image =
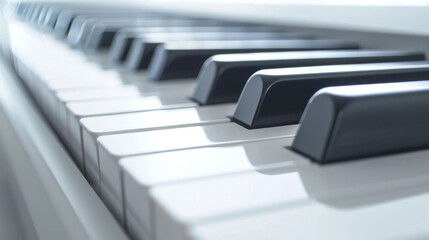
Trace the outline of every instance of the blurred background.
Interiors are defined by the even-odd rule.
[[[429,0],[120,0],[93,0],[89,1],[78,0],[72,2],[98,2],[145,6],[152,8],[166,9],[191,13],[198,15],[213,16],[231,19],[237,19],[261,23],[289,24],[316,27],[325,27],[354,30],[377,31],[425,35],[429,35],[429,31],[424,20],[429,13]],[[1,41],[6,42],[6,37],[5,10],[10,3],[19,2],[11,0],[0,0],[0,5],[3,10],[0,17],[2,34]],[[57,0],[52,2],[62,2]]]

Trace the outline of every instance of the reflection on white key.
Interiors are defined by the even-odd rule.
[[[145,97],[135,97],[116,99],[97,100],[91,101],[69,103],[66,105],[67,109],[67,123],[60,123],[66,127],[68,143],[76,160],[78,165],[82,168],[83,166],[81,145],[79,145],[81,137],[81,130],[79,120],[85,117],[97,116],[114,114],[134,112],[147,111],[161,109],[169,109],[191,107],[196,106],[196,104],[184,96],[172,96],[168,97],[154,96],[149,96]]]
[[[278,139],[233,145],[177,151],[154,154],[125,158],[121,159],[120,163],[123,173],[123,195],[125,198],[125,213],[128,230],[134,238],[141,239],[146,235],[152,235],[150,226],[154,224],[149,221],[151,220],[150,211],[152,207],[149,198],[149,190],[153,187],[161,184],[170,183],[207,177],[220,176],[228,174],[256,170],[262,170],[280,167],[293,167],[297,164],[309,164],[308,160],[296,161],[302,157],[286,149],[285,146],[290,146],[293,138],[282,138]]]
[[[224,123],[212,125],[188,127],[153,131],[132,133],[104,136],[98,138],[99,148],[99,161],[101,184],[101,197],[112,210],[119,220],[122,218],[122,205],[119,162],[119,159],[129,156],[168,151],[230,144],[248,142],[267,139],[274,139],[282,137],[293,136],[298,125],[293,125],[261,129],[249,130],[235,123]]]
[[[97,138],[101,136],[115,134],[140,131],[146,131],[191,126],[214,124],[230,122],[230,119],[226,116],[231,116],[235,108],[235,104],[221,104],[223,105],[208,106],[178,109],[162,110],[134,113],[85,118],[81,119],[82,135],[82,145],[84,156],[84,160],[85,172],[88,180],[97,192],[99,192],[99,168],[97,156],[98,149],[97,142]]]
[[[395,202],[413,202],[417,195],[426,194],[424,205],[419,203],[419,208],[413,208],[416,212],[428,208],[429,176],[428,171],[429,167],[428,150],[389,155],[327,165],[311,164],[302,164],[304,157],[293,159],[294,169],[277,168],[275,172],[258,170],[251,173],[217,177],[164,185],[152,188],[151,195],[155,208],[151,217],[155,219],[150,227],[157,240],[166,239],[176,235],[175,239],[183,239],[191,228],[193,237],[199,225],[206,226],[205,230],[216,231],[222,239],[260,239],[263,235],[270,239],[284,239],[285,236],[299,238],[300,230],[306,229],[310,226],[327,228],[327,239],[342,239],[337,227],[344,221],[354,228],[370,222],[374,219],[380,220],[367,225],[367,230],[385,223],[385,229],[378,234],[389,237],[386,232],[392,216],[398,216],[412,204],[406,203],[401,211],[387,217],[392,208],[386,207],[386,211],[380,209]],[[252,224],[246,224],[246,220],[241,222],[241,228],[236,224],[227,224],[240,219],[252,219],[252,214],[264,216],[271,209],[276,212],[284,208],[283,228],[277,226],[267,234],[266,229],[256,227],[257,223],[267,227],[266,223],[281,221],[270,214],[265,218],[260,218]],[[414,221],[396,221],[413,229]],[[213,239],[207,235],[198,232],[196,239]],[[303,239],[312,239],[313,231],[303,234]],[[299,201],[290,201],[300,188]],[[294,176],[296,173],[299,177],[293,180],[281,176]],[[402,227],[401,232],[408,237],[406,228]],[[291,228],[287,227],[286,215],[289,219]],[[299,209],[313,208],[305,212]],[[428,211],[424,218],[429,219]],[[361,239],[368,239],[361,234]],[[231,227],[238,227],[234,231]],[[374,215],[368,214],[374,211]]]
[[[316,202],[306,205],[298,205],[280,208],[275,208],[251,215],[246,215],[234,218],[198,224],[192,228],[184,239],[203,240],[235,240],[240,239],[253,240],[268,239],[273,240],[296,239],[348,239],[352,240],[371,239],[427,239],[429,235],[427,224],[429,220],[429,194],[425,194],[406,199],[365,207],[347,209],[335,208]]]
[[[268,206],[283,204],[288,204],[293,205],[308,201],[308,196],[302,183],[298,172],[289,169],[282,173],[279,169],[278,175],[274,170],[272,174],[267,169],[264,174],[256,172],[237,174],[215,178],[200,179],[196,181],[182,183],[162,186],[152,188],[151,193],[153,197],[154,206],[152,218],[154,223],[150,231],[153,237],[158,240],[171,239],[183,239],[183,235],[188,230],[185,228],[194,223],[208,219],[243,213],[251,209],[259,209]]]

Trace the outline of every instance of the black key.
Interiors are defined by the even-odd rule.
[[[67,14],[70,14],[72,10],[73,11],[90,11],[88,10],[92,8],[90,6],[82,7],[71,5],[64,3],[60,4],[58,3],[51,7],[47,10],[45,18],[42,23],[43,27],[48,28],[46,29],[54,30],[55,27],[61,14],[64,12]],[[70,21],[72,20],[71,18]]]
[[[109,61],[112,63],[121,63],[127,58],[128,54],[130,51],[132,43],[137,36],[141,35],[141,32],[127,31],[126,31],[120,30],[116,35],[112,41],[112,45],[109,52]],[[147,27],[149,28],[143,28],[146,29],[151,29],[151,27]],[[155,26],[155,29],[160,29],[159,27],[157,28]]]
[[[18,17],[22,17],[25,10],[27,6],[28,5],[24,2],[19,2],[14,5],[15,15],[20,16]]]
[[[181,20],[176,19],[150,20],[139,20],[135,19],[137,20],[131,21],[124,20],[123,22],[116,21],[113,23],[103,23],[95,24],[88,36],[85,45],[85,50],[89,51],[93,51],[103,49],[107,49],[112,43],[114,37],[119,30],[125,27],[133,27],[131,26],[142,27],[144,26],[149,27],[169,27],[192,26],[221,26],[226,23],[212,20],[179,19]]]
[[[36,21],[36,23],[38,26],[42,27],[42,25],[46,16],[47,12],[51,6],[52,5],[46,5],[42,7],[38,18]]]
[[[320,163],[327,163],[345,160],[412,150],[429,147],[429,113],[428,109],[429,103],[429,81],[391,83],[333,87],[323,89],[317,92],[311,99],[302,118],[301,122],[292,146],[294,150]]]
[[[46,14],[46,10],[52,5],[50,4],[44,3],[46,4],[40,4],[37,9],[33,14],[30,22],[37,26],[40,26],[39,21],[44,18],[45,14]]]
[[[61,11],[60,10],[57,6],[55,6],[50,8],[49,8],[46,13],[45,17],[42,23],[43,27],[53,30],[55,26],[58,19],[58,17]]]
[[[118,32],[113,41],[111,49],[109,54],[109,58],[112,63],[120,63],[126,60],[132,46],[133,42],[136,38],[144,37],[145,34],[150,33],[165,33],[188,32],[221,32],[225,33],[230,32],[254,32],[258,31],[263,32],[276,32],[276,29],[271,27],[253,26],[239,26],[229,25],[229,26],[195,27],[143,27],[139,28],[123,29]],[[131,67],[132,69],[135,67]]]
[[[95,14],[87,15],[82,15],[75,17],[71,25],[69,32],[67,36],[67,41],[70,45],[75,46],[82,44],[86,39],[92,30],[95,24],[115,25],[120,22],[129,21],[156,20],[193,20],[188,17],[185,17],[171,14],[167,15],[162,13],[150,12],[138,12],[136,13],[127,13],[105,14],[93,15]],[[128,26],[132,28],[132,25]]]
[[[176,42],[169,42],[158,46],[149,67],[148,74],[152,80],[164,80],[169,79],[192,78],[196,77],[202,65],[209,57],[217,54],[228,53],[263,52],[290,51],[319,50],[332,49],[355,49],[359,48],[357,44],[348,42],[329,40],[262,40],[256,41],[250,40],[248,41],[198,41]]]
[[[196,87],[194,89],[193,99],[202,105],[235,102],[237,101],[247,80],[252,74],[261,69],[324,65],[364,63],[383,62],[414,61],[425,60],[425,55],[421,53],[398,51],[372,51],[350,50],[334,50],[332,51],[290,52],[262,53],[233,54],[217,55],[212,57],[206,61],[198,75]]]
[[[78,17],[82,16],[93,17],[95,18],[100,17],[110,18],[113,20],[116,18],[125,18],[123,17],[132,18],[136,18],[141,17],[147,12],[140,9],[116,9],[106,8],[104,9],[100,9],[96,10],[90,9],[80,10],[82,9],[76,10],[65,10],[58,13],[57,19],[54,28],[55,35],[60,38],[66,37],[72,25],[74,20]]]
[[[36,23],[36,19],[38,19],[42,6],[42,5],[39,4],[35,6],[31,14],[28,19],[30,23]]]
[[[324,87],[375,83],[413,81],[429,79],[429,62],[423,61],[419,62],[409,62],[377,63],[323,66],[290,68],[278,69],[262,70],[254,74],[247,82],[239,99],[233,118],[234,121],[250,129],[275,126],[298,123],[308,101],[314,93]]]
[[[155,33],[142,35],[142,37],[134,41],[132,48],[132,56],[127,63],[127,68],[131,70],[136,70],[147,69],[157,46],[170,41],[207,41],[222,40],[265,40],[306,39],[314,38],[314,36],[306,33],[286,32],[274,32],[270,31],[268,32],[202,32],[194,33],[196,32],[180,33]]]
[[[43,5],[43,6],[37,23],[39,27],[44,28],[48,28],[48,22],[55,20],[56,22],[56,16],[55,18],[53,12],[60,12],[57,10],[59,10],[61,6],[65,5],[65,3],[61,4],[57,3],[47,3]]]
[[[31,3],[30,5],[29,3],[24,13],[23,18],[24,20],[28,22],[30,20],[33,13],[36,9],[38,6],[38,4],[36,3]]]
[[[117,15],[114,17],[107,17],[104,15],[97,17],[92,16],[88,17],[89,16],[83,16],[75,17],[72,23],[69,31],[67,35],[67,43],[74,46],[82,45],[86,40],[88,36],[94,27],[95,24],[99,24],[108,23],[113,21],[113,19],[117,19],[119,21],[124,21],[124,15]],[[133,17],[127,17],[126,20],[134,20],[138,19],[139,21],[144,20],[155,20],[172,19],[172,17],[166,17],[160,14],[152,14],[146,13],[144,14],[138,14]]]

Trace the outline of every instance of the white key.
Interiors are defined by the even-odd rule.
[[[229,174],[254,170],[262,171],[267,169],[281,167],[293,166],[297,163],[291,160],[298,158],[292,151],[286,151],[284,147],[291,144],[292,138],[282,138],[279,139],[233,145],[168,152],[125,158],[121,159],[120,163],[123,174],[123,194],[125,203],[125,207],[124,211],[128,230],[135,239],[142,239],[145,235],[150,236],[154,233],[149,232],[153,223],[151,221],[150,210],[153,206],[149,199],[149,190],[153,187],[168,183],[172,183],[187,180],[198,179],[204,177],[220,176]]]
[[[141,95],[144,96],[154,96],[152,95],[163,96],[172,95],[177,96],[181,95],[189,97],[194,85],[194,81],[175,81],[172,83],[155,83],[145,79],[143,75],[139,75],[139,79],[131,79],[137,76],[132,76],[132,78],[124,77],[119,80],[102,82],[94,81],[89,81],[85,83],[77,82],[67,82],[57,83],[53,86],[48,87],[44,96],[46,108],[51,112],[47,112],[48,116],[53,116],[57,115],[57,111],[54,109],[58,107],[65,108],[64,105],[69,102],[76,101],[102,99],[112,98],[121,96],[125,97]],[[95,78],[99,80],[103,78]],[[105,89],[104,91],[100,89]]]
[[[97,142],[97,138],[104,135],[108,135],[131,132],[157,130],[161,129],[182,127],[213,124],[231,122],[227,116],[231,116],[235,108],[235,104],[221,104],[223,105],[206,106],[195,108],[189,108],[165,110],[113,115],[85,118],[81,119],[82,135],[82,141],[81,146],[83,147],[85,172],[87,179],[96,191],[99,192],[100,183],[99,180],[99,168],[97,156],[98,149]]]
[[[235,123],[225,123],[221,124],[189,127],[123,134],[104,136],[98,138],[99,148],[99,160],[101,184],[101,197],[112,210],[118,219],[122,219],[122,203],[120,177],[119,160],[124,157],[130,156],[184,149],[187,149],[210,146],[216,146],[237,143],[248,142],[267,139],[273,139],[288,136],[294,136],[297,125],[286,126],[261,129],[249,130]]]
[[[86,117],[106,115],[154,110],[161,109],[170,109],[190,107],[198,105],[184,96],[159,97],[157,96],[148,96],[146,97],[135,97],[116,99],[112,99],[78,102],[70,103],[66,104],[67,110],[67,123],[60,123],[65,128],[69,146],[79,166],[83,168],[81,144],[79,145],[81,137],[80,119]]]
[[[150,227],[153,239],[161,240],[168,239],[183,239],[183,235],[188,231],[190,226],[200,221],[217,218],[226,218],[230,215],[242,214],[252,209],[258,209],[283,204],[289,204],[293,205],[308,201],[308,197],[300,179],[298,172],[290,169],[282,174],[276,174],[275,170],[271,175],[267,169],[264,174],[256,172],[238,174],[216,178],[201,179],[194,181],[156,187],[151,189],[152,196],[154,196],[152,209],[153,215],[151,216],[153,223]]]
[[[301,206],[320,207],[339,215],[353,214],[354,209],[364,208],[375,209],[381,204],[403,198],[413,199],[413,196],[428,192],[429,175],[427,174],[429,165],[428,155],[429,150],[421,151],[325,165],[313,164],[302,164],[311,162],[298,155],[293,160],[293,167],[287,168],[278,168],[273,171],[268,170],[225,176],[171,184],[155,187],[150,190],[153,204],[151,213],[153,221],[151,228],[154,239],[162,240],[176,235],[175,239],[183,239],[190,229],[201,224],[213,222],[214,226],[221,226],[230,219],[239,218],[263,212],[272,209],[278,210],[282,208],[294,211]],[[278,235],[285,237],[290,230],[293,237],[300,232],[294,228],[302,229],[309,226],[336,226],[336,218],[321,214],[324,211],[308,210],[315,216],[313,223],[310,216],[298,214],[288,218],[292,222],[298,217],[299,224],[289,228],[287,222],[283,221],[285,229],[275,228],[273,239],[280,239]],[[248,225],[244,221],[242,226],[232,225],[225,228],[217,229],[222,239],[233,239],[257,239],[264,234],[263,230],[252,224]],[[364,210],[355,226],[359,227],[361,222],[372,222],[371,217],[366,218]],[[270,222],[278,220],[274,216],[272,220],[259,219],[258,223],[264,225],[264,220]],[[385,218],[381,211],[376,215],[380,219]],[[228,232],[232,226],[238,227],[235,232]],[[375,228],[381,223],[372,223]],[[335,237],[327,239],[342,239]],[[222,231],[227,231],[224,236]],[[309,240],[312,233],[308,234]],[[333,231],[339,231],[336,227]],[[270,157],[268,153],[264,155]]]
[[[76,89],[76,90],[81,89],[98,87],[115,86],[122,86],[121,80],[116,77],[110,78],[103,78],[102,74],[98,77],[87,79],[79,79],[79,75],[75,76],[75,79],[66,80],[60,81],[58,80],[54,81],[49,81],[46,77],[40,76],[41,82],[39,86],[38,95],[41,101],[41,105],[44,109],[48,109],[52,106],[56,99],[56,93],[63,90]],[[86,74],[84,71],[80,74]],[[57,78],[62,75],[58,74]]]
[[[210,222],[192,227],[191,233],[185,239],[212,240],[218,239],[231,240],[251,240],[268,239],[272,240],[295,239],[348,239],[352,240],[371,239],[425,239],[429,234],[427,226],[429,211],[429,194],[392,202],[388,202],[374,206],[346,209],[333,207],[319,203],[308,205],[299,205],[292,208],[276,208],[252,215],[229,219],[222,221]]]
[[[66,90],[60,91],[56,93],[56,98],[51,101],[51,107],[50,105],[48,116],[57,127],[59,130],[59,122],[66,122],[66,104],[70,102],[96,100],[110,98],[117,98],[124,97],[137,96],[141,95],[140,91],[136,86],[128,85],[121,85],[117,86],[113,86],[93,87],[85,88],[77,90]]]
[[[126,85],[95,87],[58,91],[55,100],[53,100],[53,105],[51,111],[50,118],[54,120],[54,124],[58,125],[59,122],[66,122],[66,114],[67,116],[66,104],[72,102],[107,99],[138,96],[158,96],[163,97],[172,95],[173,96],[188,96],[191,91],[191,85],[185,84],[179,87],[170,89],[166,88],[158,88],[158,86],[143,87],[132,85]]]

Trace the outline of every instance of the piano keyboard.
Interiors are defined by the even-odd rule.
[[[360,42],[321,38],[316,34],[288,30],[278,26],[214,19],[138,8],[62,3],[22,3],[14,6],[15,16],[10,31],[16,68],[28,90],[89,183],[131,239],[157,240],[176,239],[188,240],[195,239],[384,239],[428,236],[427,192],[428,120],[429,63],[424,52],[393,49],[371,49],[363,47]]]

